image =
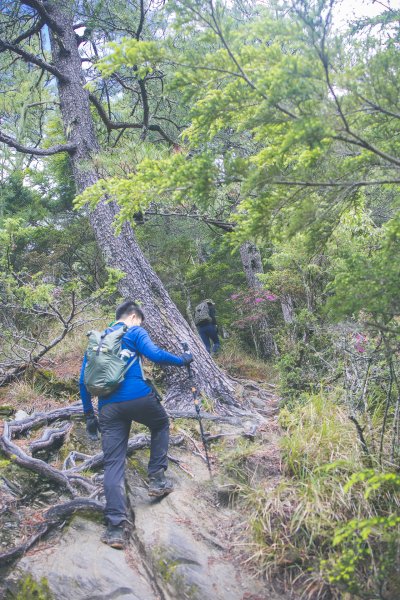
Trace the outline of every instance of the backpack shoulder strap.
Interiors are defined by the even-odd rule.
[[[134,349],[136,350],[134,352],[130,351],[133,354],[132,359],[128,364],[126,368],[125,373],[126,374],[129,369],[138,361],[141,374],[143,379],[145,379],[145,375],[143,369],[141,357],[141,355],[138,350]],[[127,329],[125,329],[124,333],[126,333]]]

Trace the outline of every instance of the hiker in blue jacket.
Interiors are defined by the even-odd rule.
[[[106,502],[105,515],[108,528],[101,540],[115,548],[124,548],[124,526],[127,519],[126,499],[124,487],[125,461],[130,429],[132,420],[147,426],[151,432],[150,460],[148,465],[149,487],[149,496],[163,496],[173,491],[173,483],[164,476],[168,465],[167,457],[169,438],[169,423],[167,414],[153,390],[144,379],[138,353],[158,364],[168,365],[185,366],[191,363],[193,359],[190,353],[177,356],[161,349],[154,344],[145,329],[141,326],[144,319],[143,312],[137,304],[127,300],[116,309],[116,322],[108,328],[108,332],[125,325],[129,328],[122,339],[121,349],[136,353],[131,357],[132,365],[127,371],[124,379],[117,389],[105,398],[99,397],[98,402],[99,422],[94,413],[91,396],[84,384],[84,374],[86,363],[86,354],[83,360],[80,377],[80,391],[86,422],[86,429],[91,439],[98,439],[98,431],[101,431],[102,445],[104,456],[104,487]]]

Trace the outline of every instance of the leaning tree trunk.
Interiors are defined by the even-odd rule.
[[[260,251],[254,243],[247,241],[242,244],[240,248],[240,254],[244,271],[249,288],[254,290],[261,289],[263,286],[257,275],[264,273]],[[277,348],[272,333],[271,333],[267,317],[265,315],[258,323],[259,329],[257,333],[257,340],[261,348],[261,353],[265,359],[277,354]]]
[[[141,302],[146,315],[146,327],[156,342],[177,354],[182,352],[181,342],[187,340],[195,358],[193,369],[196,386],[222,411],[232,411],[237,404],[235,400],[235,385],[215,364],[171,300],[159,277],[155,274],[140,248],[130,225],[125,223],[120,234],[115,236],[113,222],[118,210],[114,202],[107,202],[103,199],[90,214],[90,220],[98,243],[109,266],[120,269],[126,274],[118,287],[123,296]],[[100,149],[96,136],[90,108],[88,91],[84,89],[85,80],[73,24],[72,11],[65,10],[61,0],[52,3],[48,2],[46,8],[60,28],[57,34],[50,32],[53,63],[63,76],[58,82],[61,111],[66,137],[78,147],[71,157],[73,172],[77,188],[80,192],[98,180],[98,176],[90,160]],[[167,390],[166,403],[175,407],[183,407],[191,401],[190,386],[184,369],[166,368]]]

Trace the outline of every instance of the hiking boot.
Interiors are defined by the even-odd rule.
[[[151,496],[161,497],[170,493],[173,491],[173,482],[166,478],[164,473],[164,469],[160,469],[160,470],[153,474],[149,476],[149,484],[148,495]]]
[[[125,533],[124,526],[125,525],[121,524],[116,526],[112,525],[108,525],[106,530],[104,534],[102,535],[101,540],[104,543],[116,549],[123,549],[125,545]]]

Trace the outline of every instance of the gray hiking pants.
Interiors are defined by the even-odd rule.
[[[150,427],[151,435],[150,458],[147,471],[151,475],[162,469],[167,469],[168,463],[167,457],[169,438],[169,421],[166,411],[156,398],[153,392],[146,396],[123,402],[106,404],[102,407],[99,417],[104,457],[104,488],[106,500],[105,518],[108,524],[118,525],[127,520],[125,485],[125,466],[127,447],[132,420]]]

